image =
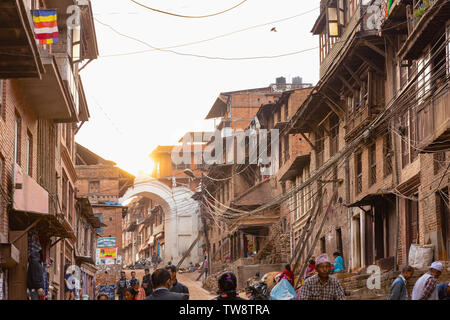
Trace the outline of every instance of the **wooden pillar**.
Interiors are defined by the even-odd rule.
[[[365,213],[362,209],[360,212],[360,237],[361,243],[360,247],[361,251],[360,253],[361,257],[361,266],[366,266],[366,257],[365,253],[366,243],[365,238],[366,236],[366,232],[365,228],[366,224],[365,218],[366,220]]]
[[[240,241],[240,257],[244,258],[244,233],[241,231],[239,231]]]
[[[384,254],[384,258],[390,257],[389,256],[388,239],[389,235],[388,224],[387,226],[388,220],[388,212],[386,207],[385,210],[383,214],[383,233],[384,237],[383,238]]]

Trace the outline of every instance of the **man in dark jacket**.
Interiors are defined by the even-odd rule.
[[[402,270],[402,272],[391,285],[390,292],[388,299],[389,300],[407,300],[407,292],[406,283],[409,278],[411,278],[414,272],[414,268],[410,266],[405,266]]]
[[[171,277],[171,281],[172,287],[171,285],[170,292],[172,292],[183,293],[189,295],[189,290],[186,286],[179,282],[178,281],[176,275],[177,270],[176,266],[172,265],[167,265],[165,268],[169,273]]]
[[[146,267],[144,273],[145,271],[145,275],[143,276],[142,285],[145,291],[146,295],[147,296],[148,296],[153,292],[152,287],[151,280],[151,276],[150,271],[148,267]]]
[[[437,285],[438,291],[439,300],[450,300],[450,282],[445,282],[441,284],[439,284]]]
[[[171,286],[171,280],[170,275],[168,271],[164,269],[158,269],[153,272],[151,277],[152,279],[153,293],[149,296],[144,299],[147,300],[188,300],[189,296],[185,294],[173,292],[170,292],[169,289]]]
[[[121,273],[121,277],[118,281],[116,287],[116,293],[118,294],[119,298],[119,300],[125,300],[124,295],[124,291],[128,286],[129,288],[129,282],[127,278],[126,280],[126,274],[123,270]]]

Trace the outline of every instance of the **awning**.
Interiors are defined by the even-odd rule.
[[[391,199],[394,195],[394,194],[388,191],[384,192],[368,194],[359,200],[355,202],[348,205],[348,207],[359,207],[373,205],[378,202],[383,201],[388,201],[393,199]]]
[[[95,265],[95,262],[92,257],[88,256],[79,256],[75,255],[75,261],[77,265],[82,265],[80,264],[84,263],[92,265]]]
[[[138,226],[138,225],[139,224],[133,223],[125,230],[128,232],[132,232],[136,230],[137,230]]]
[[[284,181],[289,180],[295,177],[296,176],[301,174],[301,169],[305,166],[310,162],[310,154],[306,154],[308,155],[298,155],[287,170],[281,177],[278,181]]]
[[[227,108],[227,101],[225,101],[225,98],[219,97],[218,97],[209,112],[205,119],[205,120],[217,118],[222,117],[226,114]]]
[[[74,232],[67,228],[66,224],[65,219],[52,214],[47,214],[26,212],[20,211],[10,211],[9,213],[10,229],[13,231],[19,231],[26,230],[31,224],[35,223],[39,219],[35,227],[38,232],[45,234],[49,237],[55,237],[66,238],[76,240]]]
[[[100,228],[108,225],[102,223],[98,217],[94,215],[91,204],[88,197],[77,197],[76,199],[81,205],[82,212],[84,216],[91,225],[95,228]]]

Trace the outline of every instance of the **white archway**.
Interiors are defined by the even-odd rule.
[[[121,203],[135,196],[143,196],[153,200],[162,207],[165,215],[164,226],[164,234],[165,250],[163,260],[164,265],[170,260],[173,264],[177,264],[186,250],[197,237],[200,227],[200,211],[198,203],[192,198],[193,192],[189,189],[185,187],[177,187],[171,188],[154,178],[138,178],[132,187],[130,187],[119,201]],[[190,257],[183,262],[182,266],[186,267],[191,261],[195,264],[201,262],[201,256],[200,249],[201,243],[197,243],[196,247],[190,252]]]

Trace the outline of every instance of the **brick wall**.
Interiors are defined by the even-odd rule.
[[[0,119],[0,156],[3,160],[3,178],[1,182],[2,191],[2,200],[0,208],[0,231],[4,236],[8,237],[8,226],[7,203],[11,204],[13,189],[13,181],[14,147],[14,140],[15,122],[16,112],[21,118],[21,129],[19,134],[21,138],[21,142],[19,149],[21,167],[25,170],[26,162],[26,145],[27,131],[32,135],[32,168],[31,176],[36,179],[37,165],[37,118],[34,112],[29,105],[25,96],[21,88],[16,80],[5,80],[2,93],[4,98],[3,115]]]
[[[100,237],[116,237],[116,245],[118,249],[118,255],[120,255],[122,250],[122,208],[113,207],[107,206],[100,206],[94,205],[93,208],[94,214],[102,214],[103,223],[108,226],[102,227],[102,232]]]

